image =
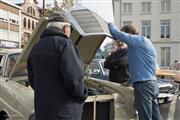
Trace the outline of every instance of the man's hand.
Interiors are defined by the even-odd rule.
[[[112,36],[112,38],[113,40],[118,41],[118,39],[114,37],[112,33],[111,28],[115,26],[113,23],[109,22],[108,24],[109,30]]]

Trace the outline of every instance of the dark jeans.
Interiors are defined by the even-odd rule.
[[[148,80],[150,81],[140,82],[133,84],[134,89],[135,103],[136,110],[138,111],[139,120],[162,120],[159,109],[157,100],[159,92],[159,90],[158,86],[157,81],[153,80]]]

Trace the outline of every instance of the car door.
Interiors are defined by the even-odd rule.
[[[22,102],[20,101],[23,101],[23,97],[22,99],[18,94],[17,89],[19,89],[20,86],[16,82],[7,80],[8,79],[1,79],[0,82],[0,96],[1,94],[0,101],[0,111],[2,111],[6,112],[7,115],[13,120],[24,120],[25,118],[25,117],[21,112],[24,108]]]

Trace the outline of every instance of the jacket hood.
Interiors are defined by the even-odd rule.
[[[52,27],[45,29],[40,37],[41,38],[48,36],[54,36],[55,35],[64,37],[68,38],[65,34],[59,31],[58,28]]]
[[[97,50],[100,46],[104,40],[107,36],[111,37],[109,30],[108,25],[103,19],[93,12],[87,9],[78,9],[76,10],[71,10],[73,11],[66,12],[66,17],[67,15],[69,21],[71,22],[72,30],[70,38],[75,44],[79,50],[83,61],[85,70],[86,70],[87,65],[89,64],[95,55],[95,54]],[[33,46],[39,41],[41,35],[42,38],[44,33],[49,34],[50,36],[52,31],[44,31],[49,21],[49,19],[45,17],[41,18],[40,18],[39,24],[33,32],[29,39],[27,44],[23,49],[23,50],[14,67],[10,76],[13,76],[14,73],[22,69],[26,69],[26,62],[29,54]],[[54,30],[55,33],[56,30]]]

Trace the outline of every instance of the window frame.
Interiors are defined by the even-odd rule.
[[[160,38],[163,39],[169,39],[171,36],[171,21],[169,20],[161,20],[160,23]]]
[[[151,21],[149,20],[142,20],[141,23],[141,33],[146,37],[150,39],[151,37]],[[143,33],[143,28],[144,30],[145,33]],[[149,34],[149,36],[147,35]],[[148,32],[149,30],[149,33]]]
[[[132,2],[124,2],[122,5],[122,10],[123,14],[132,14],[133,5]]]
[[[28,29],[32,28],[31,27],[31,22],[29,18],[28,20]]]
[[[23,23],[23,27],[26,28],[27,26],[27,22],[25,17],[24,16]]]
[[[171,56],[171,47],[162,47],[160,48],[161,52],[160,50],[161,54],[161,65],[160,63],[161,67],[169,67],[170,66]],[[164,50],[163,51],[163,49],[164,49]]]
[[[27,11],[28,14],[32,16],[35,16],[35,11],[33,7],[32,6],[28,6]]]
[[[163,12],[170,12],[171,10],[171,0],[161,0],[160,3],[161,4],[160,7],[160,11]]]
[[[142,4],[141,8],[141,12],[144,13],[151,13],[151,2],[142,2],[141,6]],[[144,8],[144,12],[143,10]]]

